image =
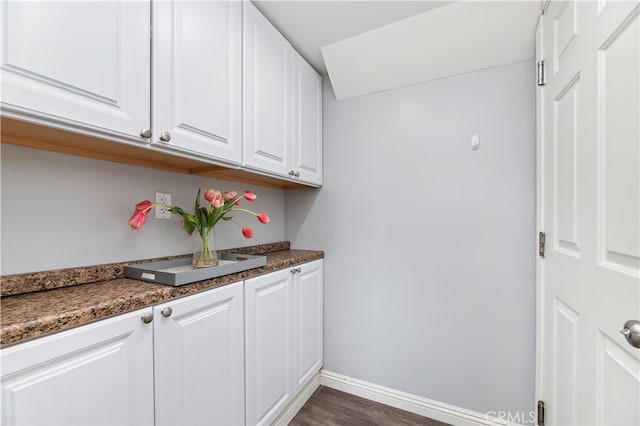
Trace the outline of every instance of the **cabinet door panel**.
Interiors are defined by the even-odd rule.
[[[1,36],[4,40],[1,52],[0,64],[2,73],[2,105],[4,111],[24,117],[48,116],[123,133],[137,137],[141,129],[150,126],[150,81],[149,2],[113,1],[100,2],[52,2],[10,1],[0,4]]]
[[[292,71],[292,48],[286,40],[250,2],[244,2],[244,79],[243,122],[244,161],[245,165],[287,177],[291,166],[292,113],[291,75]]]
[[[292,300],[291,287],[292,280],[290,270],[284,270],[245,281],[246,323],[245,329],[246,387],[246,424],[270,424],[289,403],[293,395],[291,370],[292,362],[291,356],[292,348]]]
[[[244,373],[243,332],[243,283],[237,283],[164,304],[154,308],[156,422],[164,425],[206,424],[227,425],[244,424]],[[169,317],[162,316],[164,308],[171,308],[172,312]]]
[[[293,284],[293,304],[294,316],[293,327],[294,331],[293,344],[293,371],[295,383],[294,393],[298,393],[322,367],[323,317],[322,313],[323,305],[323,279],[322,260],[318,260],[300,266],[301,272],[295,276]]]
[[[295,95],[294,106],[294,112],[295,134],[293,144],[293,169],[300,173],[299,180],[318,185],[322,185],[322,77],[301,57],[296,53],[294,77],[294,91]]]
[[[240,1],[164,1],[154,3],[154,99],[153,104],[154,130],[153,140],[163,147],[212,157],[235,163],[241,163],[241,112],[242,6]],[[171,132],[171,140],[165,143],[159,141],[160,134],[165,131]]]
[[[152,310],[146,309],[21,344],[1,350],[2,368],[2,425],[66,424],[150,424],[154,422],[153,401],[153,381],[152,326],[141,321],[141,315]]]

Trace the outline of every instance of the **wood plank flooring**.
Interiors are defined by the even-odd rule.
[[[320,386],[289,424],[289,426],[353,426],[376,425],[386,426],[407,425],[443,426],[447,424],[435,420],[365,399],[327,387]]]

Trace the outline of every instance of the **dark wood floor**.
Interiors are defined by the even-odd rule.
[[[290,423],[289,426],[347,426],[382,425],[387,426],[406,425],[443,426],[447,424],[438,421],[401,410],[326,387],[320,386]]]

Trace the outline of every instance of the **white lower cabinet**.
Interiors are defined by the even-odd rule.
[[[145,324],[140,318],[145,314],[151,315],[151,308],[137,311],[4,349],[1,353],[2,375],[0,379],[2,391],[2,407],[1,420],[3,425],[38,425],[145,424],[154,424],[153,377],[153,332],[151,323]]]
[[[323,288],[322,259],[288,269],[250,279],[245,282],[245,326],[246,420],[248,425],[271,424],[298,393],[320,369],[322,365],[322,342],[323,328],[322,306]]]
[[[244,425],[243,282],[233,284],[162,304],[154,307],[154,327],[155,413],[156,425],[184,425],[188,424],[209,425]]]
[[[245,327],[246,393],[246,421],[248,425],[270,424],[293,399],[292,360],[292,318],[293,312],[292,273],[287,269],[250,279],[245,282],[246,323]]]
[[[74,424],[165,425],[201,424],[213,425],[271,424],[322,366],[322,335],[323,261],[312,262],[210,290],[3,349],[0,353],[1,368],[0,383],[2,395],[0,419],[2,425]]]
[[[323,364],[323,260],[318,260],[300,266],[293,276],[294,281],[293,290],[294,331],[293,344],[294,393],[297,394],[313,377],[321,368]]]

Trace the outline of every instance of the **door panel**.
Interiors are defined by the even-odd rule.
[[[122,0],[99,2],[53,2],[9,1],[0,3],[0,26],[4,42],[1,49],[2,97],[3,109],[21,116],[53,116],[58,118],[139,137],[139,131],[150,126],[150,62],[149,21],[150,11],[148,2],[131,2]]]
[[[289,403],[293,396],[292,363],[292,278],[289,270],[284,270],[245,281],[245,301],[246,323],[245,327],[246,379],[246,424],[270,424]]]
[[[168,149],[174,149],[212,157],[234,163],[241,163],[241,113],[242,3],[234,1],[163,1],[154,3],[154,99],[153,108],[154,124],[153,141]],[[171,140],[165,143],[159,139],[163,131],[170,131]]]
[[[312,378],[320,369],[323,363],[323,262],[319,260],[301,266],[301,272],[294,275],[293,293],[294,299],[294,372],[295,387],[294,393],[298,393]]]
[[[292,95],[291,91],[292,57],[292,48],[286,40],[250,2],[244,2],[244,62],[243,123],[244,161],[245,165],[284,176],[289,176],[291,160],[292,129]]]
[[[295,131],[293,145],[294,149],[293,156],[293,170],[300,173],[299,179],[306,182],[321,185],[322,181],[322,79],[308,63],[297,53],[295,58],[294,87],[295,98],[294,103],[294,113]]]
[[[579,83],[579,75],[575,75],[556,97],[553,104],[554,114],[553,120],[554,132],[554,229],[554,249],[575,257],[579,257],[577,220],[578,208],[577,204],[576,173],[578,168],[577,159],[577,120],[580,84]]]
[[[165,425],[204,424],[227,425],[244,424],[244,371],[243,336],[243,284],[240,282],[185,298],[169,302],[154,308],[156,423]],[[162,313],[165,308],[173,310],[168,318]]]
[[[543,17],[542,40],[538,47],[538,59],[545,59],[548,71],[546,85],[538,90],[541,111],[538,123],[542,156],[539,172],[542,185],[539,201],[540,225],[552,243],[539,263],[539,326],[538,396],[545,401],[550,424],[638,424],[640,391],[640,350],[631,346],[619,332],[627,320],[640,318],[640,36],[638,25],[640,2],[636,1],[551,2]]]
[[[599,191],[598,205],[599,245],[599,260],[602,266],[640,278],[640,245],[637,237],[640,233],[640,223],[637,219],[640,215],[640,170],[637,160],[640,156],[640,129],[637,124],[640,108],[637,98],[628,94],[640,92],[640,69],[637,53],[640,49],[639,17],[637,13],[623,22],[612,34],[598,50],[598,73],[599,106],[598,110],[599,146],[598,164],[600,172],[598,185]],[[635,54],[636,60],[630,60]]]
[[[152,424],[154,420],[153,404],[153,340],[152,325],[141,322],[141,316],[151,310],[145,309],[4,349],[1,353],[2,367],[2,425],[69,424],[85,425],[96,424]]]

